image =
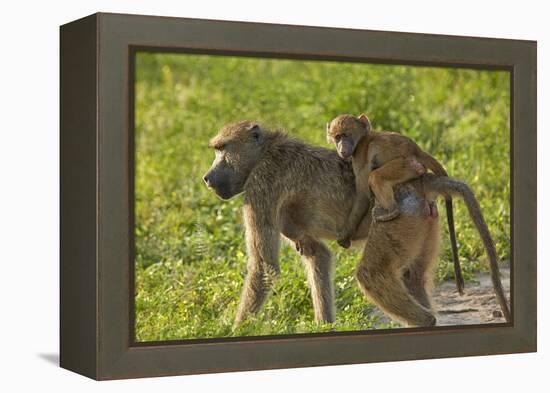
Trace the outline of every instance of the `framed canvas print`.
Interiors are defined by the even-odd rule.
[[[526,352],[536,351],[536,42],[528,41],[249,23],[99,13],[61,26],[61,366],[95,379],[107,379]]]

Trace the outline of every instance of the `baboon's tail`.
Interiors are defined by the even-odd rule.
[[[451,246],[456,286],[460,295],[464,295],[464,280],[459,259],[454,220],[452,198],[446,195],[445,199],[446,213]],[[420,162],[429,169],[432,170],[435,175],[448,177],[446,170],[443,167],[437,160],[427,153],[421,151],[419,158]]]
[[[486,250],[489,260],[492,281],[495,293],[507,323],[511,321],[511,315],[507,300],[501,282],[495,246],[483,216],[478,202],[473,192],[467,184],[461,181],[447,177],[440,177],[428,174],[424,175],[426,191],[435,193],[447,197],[452,196],[460,196],[466,203],[470,216],[476,227],[479,233]]]

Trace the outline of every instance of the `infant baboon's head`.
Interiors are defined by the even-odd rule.
[[[370,121],[366,115],[362,114],[358,117],[351,115],[344,114],[336,117],[330,122],[327,125],[326,130],[327,142],[335,145],[341,158],[348,159],[352,156],[360,139],[368,133],[371,129]]]

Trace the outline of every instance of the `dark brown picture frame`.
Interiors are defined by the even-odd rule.
[[[528,41],[265,24],[99,13],[62,26],[60,50],[61,56],[61,227],[60,362],[62,367],[98,380],[184,374],[297,367],[527,352],[536,351],[536,52],[536,42]],[[307,59],[506,70],[511,72],[511,251],[511,292],[513,321],[508,324],[479,325],[256,337],[246,337],[137,343],[134,339],[133,296],[133,77],[135,52],[142,49],[166,52],[221,54],[276,58]]]

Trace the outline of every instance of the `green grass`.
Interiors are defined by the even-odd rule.
[[[305,61],[273,60],[229,57],[139,53],[136,64],[136,340],[145,341],[249,335],[265,335],[340,330],[360,330],[392,326],[380,325],[372,312],[374,307],[363,298],[353,278],[353,272],[361,251],[346,251],[329,242],[336,259],[336,287],[337,321],[331,326],[314,324],[311,301],[300,259],[289,245],[283,246],[280,257],[281,273],[272,295],[259,314],[233,332],[232,325],[245,272],[246,260],[241,213],[242,196],[223,202],[203,185],[201,178],[211,164],[213,153],[207,149],[207,142],[224,123],[245,119],[256,119],[270,125],[283,127],[292,135],[325,147],[325,122],[342,113],[368,113],[375,129],[402,131],[443,163],[450,175],[467,181],[475,191],[495,241],[500,258],[507,259],[510,253],[509,92],[509,73],[503,72]],[[461,202],[455,202],[460,257],[467,277],[486,267],[484,250]],[[453,278],[446,224],[442,217],[442,251],[437,273],[438,280]]]

